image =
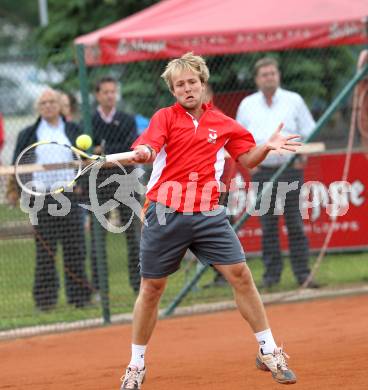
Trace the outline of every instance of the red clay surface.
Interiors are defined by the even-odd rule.
[[[222,390],[247,389],[252,390],[281,389],[285,386],[274,383],[269,374],[256,370],[254,363],[257,346],[250,330],[235,310],[213,314],[173,319],[160,321],[149,347],[147,358],[148,375],[142,390],[196,390],[201,389]],[[274,334],[278,343],[283,342],[287,353],[291,356],[290,365],[298,377],[298,383],[291,389],[300,390],[368,390],[368,295],[271,306],[267,307]],[[0,389],[59,390],[118,390],[120,376],[130,357],[130,325],[124,325],[90,330],[0,342]]]

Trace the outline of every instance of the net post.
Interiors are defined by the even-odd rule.
[[[89,92],[88,83],[87,70],[85,62],[85,50],[84,45],[80,44],[77,47],[78,74],[79,83],[80,85],[82,113],[83,124],[84,132],[89,135],[93,134],[92,133],[92,124],[90,107],[89,100]]]

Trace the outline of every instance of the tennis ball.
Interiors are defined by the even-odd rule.
[[[92,145],[92,139],[89,135],[85,134],[81,134],[83,135],[78,136],[76,140],[76,146],[80,149],[85,150],[89,149]]]

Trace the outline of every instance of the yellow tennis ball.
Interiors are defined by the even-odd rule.
[[[78,136],[76,140],[76,146],[80,149],[85,150],[89,149],[92,145],[92,139],[89,135],[85,134],[81,134],[83,135]]]

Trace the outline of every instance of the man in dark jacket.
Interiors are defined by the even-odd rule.
[[[38,224],[34,226],[34,232],[36,247],[36,262],[33,295],[36,307],[41,310],[50,310],[56,305],[58,296],[59,282],[56,265],[56,259],[57,241],[61,242],[63,249],[65,284],[67,302],[78,307],[83,307],[90,301],[91,289],[86,276],[85,265],[86,250],[82,216],[83,209],[78,206],[78,192],[75,188],[74,191],[64,195],[69,199],[71,206],[70,212],[63,216],[53,216],[48,213],[49,205],[60,205],[52,196],[46,196],[43,207],[38,214]],[[19,133],[13,158],[13,163],[24,148],[40,140],[54,141],[74,146],[76,137],[80,134],[79,128],[73,123],[64,121],[61,115],[60,94],[54,90],[48,89],[42,93],[37,103],[37,108],[40,115],[36,122]],[[19,196],[19,190],[16,186],[8,192],[8,200],[13,204]],[[49,159],[54,157],[48,156]]]
[[[109,154],[130,151],[130,146],[138,136],[134,116],[128,114],[122,111],[116,110],[118,88],[116,80],[110,77],[104,77],[98,81],[95,87],[95,94],[98,105],[92,119],[93,135],[94,153],[99,154]],[[140,284],[139,261],[139,222],[135,216],[132,217],[132,210],[121,203],[117,209],[121,226],[127,225],[129,227],[125,231],[127,245],[129,280],[132,287],[135,292],[139,291]],[[104,181],[114,174],[121,175],[125,173],[117,166],[113,168],[102,168],[99,172],[96,185],[98,202],[102,204],[113,198],[116,191],[119,187],[119,183],[115,182],[99,187]],[[92,236],[92,275],[94,288],[98,290],[99,286],[97,274],[96,241]],[[100,247],[103,258],[106,258],[106,232],[104,229],[98,244]],[[126,173],[129,174],[133,169],[133,167],[125,166]]]

